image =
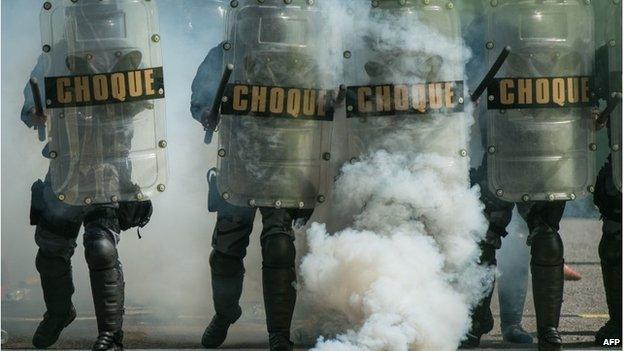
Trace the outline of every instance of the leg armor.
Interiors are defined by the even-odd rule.
[[[263,264],[263,289],[267,323],[267,329],[270,335],[272,345],[279,342],[279,338],[283,339],[288,344],[292,317],[296,300],[296,285],[294,235],[292,227],[295,214],[293,210],[266,208],[262,208],[263,226],[261,237]]]
[[[537,328],[540,345],[540,349],[550,349],[559,350],[561,346],[561,338],[557,330],[559,323],[561,307],[563,299],[563,276],[564,252],[562,240],[558,232],[559,226],[565,207],[565,202],[539,202],[518,204],[518,210],[529,226],[529,240],[531,247],[531,267],[533,287],[533,292],[537,323]]]
[[[100,335],[93,349],[110,349],[112,344],[121,345],[123,335],[122,326],[124,307],[124,282],[121,264],[118,259],[118,254],[116,246],[120,229],[116,215],[116,209],[108,206],[95,206],[85,217],[85,226],[84,243],[86,260],[88,264],[92,291],[98,328]]]
[[[609,311],[611,329],[620,331],[619,334],[621,337],[622,316],[621,312],[622,306],[622,251],[621,247],[622,243],[622,213],[621,209],[622,193],[614,186],[612,175],[611,158],[609,157],[608,161],[601,170],[597,178],[594,197],[594,202],[600,211],[603,222],[602,230],[603,234],[599,246],[599,254],[600,258],[607,303]]]
[[[218,212],[217,221],[213,235],[213,251],[210,257],[210,262],[212,279],[213,301],[216,313],[225,321],[230,324],[234,323],[242,314],[239,302],[242,292],[244,272],[243,260],[246,255],[246,250],[249,243],[249,237],[253,229],[253,223],[256,209],[237,207],[225,204],[223,208]]]

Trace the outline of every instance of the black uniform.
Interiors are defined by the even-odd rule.
[[[266,314],[267,329],[272,339],[276,334],[289,339],[290,328],[296,297],[295,247],[294,243],[293,222],[304,223],[310,218],[313,210],[283,209],[260,207],[263,226],[261,237],[262,255],[262,271],[263,291]],[[244,272],[243,260],[245,256],[257,208],[233,206],[221,199],[216,183],[216,174],[211,170],[208,174],[208,180],[210,185],[209,210],[217,213],[217,222],[213,233],[212,244],[213,249],[210,258],[214,307],[218,318],[223,322],[233,324],[242,314],[239,302],[241,296]],[[191,112],[194,119],[201,121],[202,115],[208,112],[214,98],[223,66],[223,49],[219,46],[211,50],[199,68],[192,86]]]
[[[120,232],[135,226],[144,226],[148,222],[151,215],[151,202],[127,202],[78,206],[69,205],[59,200],[52,190],[48,174],[44,181],[39,180],[34,183],[31,189],[32,194],[30,216],[31,225],[36,226],[35,241],[39,248],[36,259],[36,267],[40,274],[43,293],[47,311],[43,321],[33,337],[33,344],[39,348],[48,347],[56,341],[61,330],[75,318],[75,312],[71,299],[74,289],[71,262],[80,228],[84,225],[84,236],[83,241],[89,272],[99,335],[93,350],[105,350],[122,348],[122,324],[124,307],[124,283],[122,267],[118,257],[117,245],[120,239]],[[31,128],[29,111],[35,104],[28,85],[24,91],[25,103],[22,112],[22,120]],[[43,58],[40,58],[31,75],[43,81]],[[120,174],[130,176],[130,169],[120,169]],[[128,131],[124,135],[132,139],[132,131]],[[47,157],[47,145],[42,153]],[[126,144],[130,145],[130,140],[126,140]]]

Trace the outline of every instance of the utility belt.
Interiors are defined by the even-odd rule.
[[[75,218],[55,218],[49,219],[47,214],[50,212],[46,207],[61,205],[71,209],[73,206],[60,203],[47,203],[44,195],[47,186],[45,182],[41,180],[37,180],[31,187],[31,195],[30,224],[34,226],[40,225],[59,233],[63,233],[70,232],[83,222],[87,223],[97,220],[106,219],[118,221],[121,230],[127,230],[135,227],[140,228],[144,227],[149,221],[153,212],[153,207],[151,201],[123,201],[119,202],[117,207],[113,207],[103,206],[90,209],[84,216],[76,215]]]

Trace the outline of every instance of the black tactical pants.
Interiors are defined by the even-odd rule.
[[[263,222],[263,229],[260,237],[262,249],[262,267],[263,291],[268,333],[289,333],[296,297],[295,251],[293,227],[293,221],[299,219],[308,220],[312,212],[290,209],[260,208]],[[243,263],[256,212],[256,208],[239,207],[226,204],[222,204],[217,214],[217,222],[214,230],[212,244],[213,249],[210,259],[212,278],[213,300],[216,313],[229,322],[234,323],[242,313],[239,301],[242,291],[244,268]]]
[[[602,230],[602,237],[599,246],[599,256],[601,260],[601,265],[610,320],[616,328],[621,328],[622,322],[622,246],[622,210],[621,206],[622,194],[614,185],[612,171],[611,156],[602,168],[598,175],[595,187],[594,202],[599,209],[603,223]]]
[[[121,332],[123,310],[124,284],[121,264],[118,259],[117,246],[120,231],[115,204],[84,206],[70,206],[58,200],[50,188],[49,179],[44,182],[38,181],[32,186],[31,224],[36,225],[35,240],[39,248],[36,259],[36,267],[40,274],[44,298],[48,314],[54,315],[66,315],[72,305],[71,298],[74,291],[71,262],[81,224],[85,228],[83,241],[85,249],[85,255],[89,268],[92,292],[99,331]]]
[[[471,180],[473,184],[480,184],[482,195],[481,199],[485,206],[484,212],[489,223],[485,239],[480,245],[482,250],[481,263],[488,266],[496,265],[495,251],[501,247],[501,239],[507,235],[506,228],[511,221],[513,208],[517,205],[519,213],[528,225],[529,233],[527,243],[531,248],[531,265],[534,299],[538,328],[538,332],[549,327],[557,328],[563,296],[563,245],[559,232],[559,224],[565,208],[565,202],[561,201],[545,202],[525,202],[516,204],[502,201],[489,192],[485,179],[485,168],[483,167],[478,171],[471,172]],[[489,332],[493,327],[493,319],[490,307],[492,289],[489,294],[473,311],[473,322],[471,333],[478,336]]]

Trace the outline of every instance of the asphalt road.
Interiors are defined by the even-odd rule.
[[[596,220],[565,219],[562,224],[561,232],[564,240],[566,251],[566,261],[583,275],[583,280],[576,282],[566,282],[565,287],[564,303],[560,328],[563,334],[567,349],[600,349],[593,346],[593,334],[608,319],[597,249],[600,238],[600,223]],[[162,319],[154,318],[149,310],[128,306],[125,321],[125,344],[127,348],[138,349],[197,349],[204,326],[208,323],[208,316],[180,315],[171,317],[166,324]],[[1,347],[7,349],[21,349],[30,347],[30,338],[40,318],[41,306],[31,306],[18,304],[2,303],[2,329],[8,331],[8,341]],[[233,349],[264,349],[265,332],[264,321],[260,318],[248,319],[233,326],[226,347]],[[54,347],[60,349],[86,349],[90,347],[95,333],[95,318],[86,311],[63,333],[61,341]],[[520,347],[502,342],[498,320],[498,298],[494,295],[493,302],[496,324],[493,331],[484,337],[482,345],[484,349],[528,350],[535,349],[535,345]],[[523,326],[530,332],[535,333],[535,317],[529,285],[529,294],[525,305]],[[305,336],[293,331],[295,338],[299,345],[312,345],[314,336]],[[246,340],[261,341],[251,343]]]

